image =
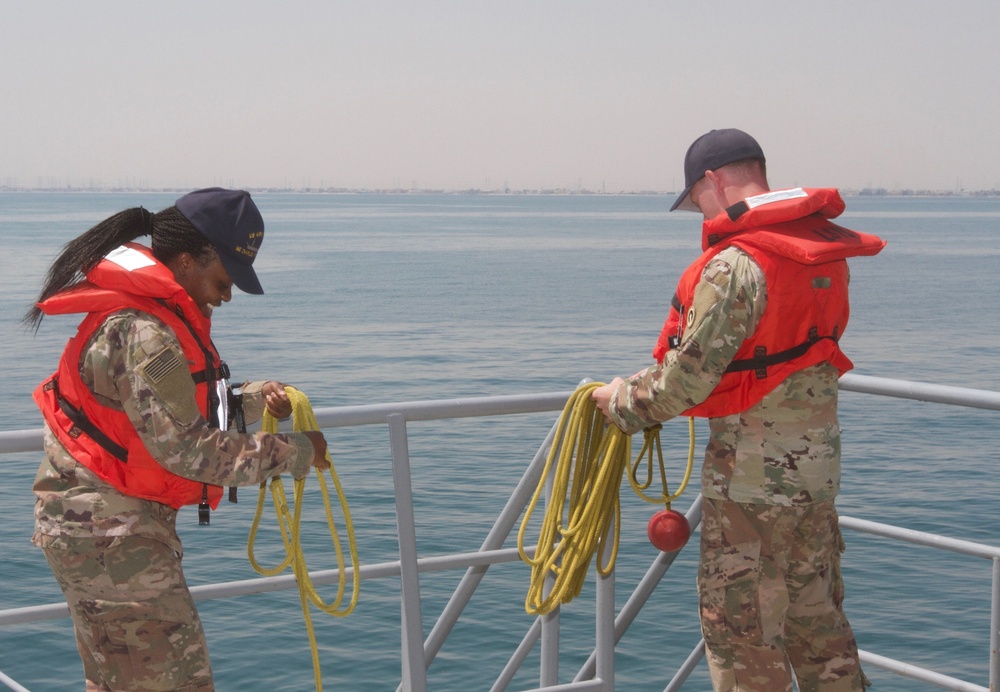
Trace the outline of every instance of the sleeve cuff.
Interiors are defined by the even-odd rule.
[[[630,435],[641,430],[649,424],[642,420],[627,408],[628,394],[628,382],[626,381],[616,390],[610,401],[609,413],[613,423],[623,432]]]
[[[243,397],[244,419],[248,424],[255,423],[261,420],[264,412],[264,402],[262,392],[264,381],[255,381],[251,382],[246,382],[242,384]]]
[[[305,435],[301,433],[290,433],[289,440],[294,443],[298,451],[297,455],[289,471],[293,478],[298,479],[305,477],[308,473],[314,454],[314,448],[309,438]]]

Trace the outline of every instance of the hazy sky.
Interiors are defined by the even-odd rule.
[[[680,189],[683,155],[693,138],[714,127],[740,127],[757,137],[766,152],[772,187],[792,185],[934,189],[1000,188],[1000,3],[995,0],[760,2],[430,0],[420,2],[259,0],[172,2],[0,1],[0,184],[195,186],[207,185],[468,188],[584,187],[600,191]]]

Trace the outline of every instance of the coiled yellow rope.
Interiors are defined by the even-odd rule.
[[[521,559],[532,567],[532,576],[525,602],[525,610],[530,614],[543,614],[579,595],[590,563],[595,552],[599,553],[597,570],[605,575],[617,556],[620,516],[619,489],[623,471],[630,457],[630,438],[612,426],[605,426],[604,417],[589,395],[601,383],[591,383],[579,387],[571,396],[559,418],[555,437],[544,468],[542,478],[527,508],[518,533],[518,547]],[[527,527],[554,465],[551,493],[534,556],[529,558],[524,548]],[[610,556],[605,558],[612,521],[614,525]],[[552,573],[556,579],[546,595],[545,578]]]
[[[582,384],[570,397],[560,416],[541,480],[527,508],[518,532],[518,547],[521,559],[533,568],[524,606],[528,614],[543,615],[580,594],[594,552],[598,555],[597,571],[606,576],[613,568],[618,552],[621,516],[619,494],[623,472],[628,468],[630,484],[639,496],[652,503],[669,502],[682,492],[690,477],[693,464],[694,422],[690,421],[691,444],[685,478],[677,492],[668,494],[659,439],[659,426],[646,432],[644,447],[630,469],[631,437],[608,423],[591,396],[592,391],[604,383]],[[552,473],[552,486],[534,557],[527,555],[524,537],[531,517]],[[652,482],[652,455],[654,446],[659,456],[660,474],[664,489],[662,496],[655,499],[643,493]],[[638,465],[645,454],[649,457],[648,478],[643,485],[635,478]],[[554,579],[546,594],[546,577],[551,575]]]
[[[346,498],[328,451],[326,457],[331,463],[328,471],[337,492],[346,527],[353,578],[351,598],[346,607],[341,608],[346,590],[345,558],[333,513],[329,489],[322,470],[314,469],[320,485],[328,525],[334,545],[339,576],[336,596],[331,603],[326,603],[318,593],[309,574],[301,543],[300,528],[306,478],[295,480],[293,494],[294,510],[290,514],[286,492],[279,475],[271,479],[270,486],[278,524],[284,545],[286,556],[279,565],[271,568],[262,567],[255,558],[254,546],[264,507],[267,482],[261,484],[257,507],[248,540],[248,556],[251,566],[259,573],[266,576],[276,576],[290,566],[297,582],[302,610],[309,639],[317,691],[322,690],[322,680],[317,643],[309,607],[309,602],[324,612],[333,616],[344,617],[353,611],[357,603],[360,585],[360,572],[353,524]],[[284,391],[288,394],[293,410],[293,429],[297,432],[319,429],[318,425],[307,397],[295,388],[286,386]],[[278,421],[265,411],[261,430],[273,433],[278,432]]]

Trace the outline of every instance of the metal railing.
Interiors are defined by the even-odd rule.
[[[387,425],[391,450],[400,560],[360,566],[360,579],[399,579],[401,606],[401,690],[420,692],[427,690],[427,671],[491,565],[519,561],[518,550],[502,548],[540,480],[554,427],[535,455],[478,551],[429,557],[418,556],[410,471],[408,422],[560,411],[571,392],[559,392],[533,395],[472,398],[318,409],[314,412],[322,429],[370,425]],[[540,644],[538,690],[615,690],[614,650],[679,553],[659,553],[616,616],[615,609],[615,573],[595,578],[595,650],[570,683],[559,684],[559,609],[534,621],[492,687],[496,691],[505,690],[536,644]],[[926,669],[864,651],[861,661],[947,689],[987,692],[1000,689],[1000,548],[890,526],[848,517],[841,517],[842,528],[992,560],[992,580],[989,689]],[[839,382],[842,390],[1000,411],[1000,393],[846,374]],[[425,639],[422,624],[420,574],[464,568],[465,574]],[[295,589],[295,577],[289,575],[203,585],[191,588],[196,601]],[[0,628],[70,616],[65,602],[0,610]],[[0,432],[0,455],[42,450],[42,430]],[[704,641],[698,643],[665,689],[678,691],[704,655]],[[310,573],[317,585],[338,583],[338,570],[321,570]],[[686,512],[692,529],[701,522],[700,496]],[[0,671],[0,683],[12,690],[25,691],[24,687]]]

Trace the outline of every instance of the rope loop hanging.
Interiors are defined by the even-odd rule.
[[[312,656],[317,692],[322,691],[322,677],[317,643],[309,604],[332,616],[344,617],[351,613],[357,604],[360,586],[360,571],[354,529],[347,500],[328,451],[326,457],[331,464],[327,472],[336,491],[347,534],[348,553],[346,557],[335,519],[329,486],[324,472],[317,468],[313,469],[318,480],[328,528],[332,540],[339,577],[335,597],[327,603],[318,592],[309,574],[301,540],[301,520],[305,497],[305,478],[293,481],[293,509],[289,509],[288,497],[280,476],[276,476],[261,485],[255,514],[251,527],[247,548],[249,561],[254,570],[265,576],[276,576],[290,567],[295,577]],[[265,505],[268,484],[286,556],[274,567],[263,567],[256,558],[254,548]],[[287,386],[285,390],[292,405],[294,432],[300,432],[320,429],[308,399],[300,390]],[[265,411],[261,427],[264,432],[278,433],[278,420]],[[350,560],[353,580],[349,602],[344,603],[347,585],[346,566],[348,556]]]

